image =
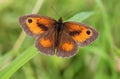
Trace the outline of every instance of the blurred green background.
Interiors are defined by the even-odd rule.
[[[120,32],[120,0],[0,0],[0,79],[8,79],[6,78],[15,79],[120,79]],[[54,56],[46,56],[38,53],[37,49],[33,46],[34,42],[34,39],[30,37],[25,35],[20,27],[18,20],[21,15],[29,14],[33,13],[37,13],[42,15],[49,16],[57,20],[59,17],[63,17],[64,21],[68,20],[68,19],[77,14],[79,13],[82,12],[84,16],[80,15],[84,18],[89,15],[90,16],[83,20],[79,19],[78,21],[92,26],[97,29],[99,33],[99,37],[98,38],[95,42],[90,45],[83,48],[80,48],[78,54],[71,58],[61,58]],[[73,21],[76,19],[72,19]],[[90,13],[92,12],[93,14]]]

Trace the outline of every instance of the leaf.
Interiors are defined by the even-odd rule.
[[[81,12],[75,15],[71,18],[66,21],[70,21],[81,22],[89,17],[95,13],[92,12]]]

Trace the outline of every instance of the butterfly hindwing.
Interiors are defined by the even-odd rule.
[[[67,30],[63,30],[63,32],[62,30],[59,36],[59,40],[58,45],[56,51],[56,55],[60,57],[70,57],[76,54],[78,49],[78,47],[76,43],[66,31]]]
[[[85,46],[91,43],[97,38],[98,34],[98,32],[96,30],[91,27],[87,25],[75,22],[66,22],[63,24],[65,28],[74,41],[75,41],[81,46]]]
[[[37,38],[36,39],[35,45],[38,50],[42,53],[48,55],[54,55],[55,51],[55,32],[54,31],[56,30],[52,29],[51,30],[45,33]]]
[[[36,15],[38,14],[32,14],[28,15],[25,15],[20,17],[19,20],[20,24],[23,29],[28,35],[33,36],[35,37],[45,33],[46,32],[50,30],[52,29],[50,28],[54,28],[53,27],[56,22],[56,21],[50,18],[51,17]]]

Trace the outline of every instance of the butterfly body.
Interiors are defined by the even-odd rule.
[[[55,28],[54,26],[55,30],[55,46],[56,48],[59,44],[59,37],[60,39],[59,35],[60,37],[60,32],[64,31],[63,30],[63,21],[61,16],[58,21],[55,23]]]
[[[42,16],[34,14],[29,14],[31,15],[25,15],[20,17],[19,21],[24,31],[29,35],[35,38],[35,45],[36,47],[41,53],[49,55],[53,55],[55,54],[60,57],[70,57],[76,54],[78,49],[78,46],[84,46],[88,45],[94,41],[97,37],[98,36],[98,32],[94,29],[90,27],[90,26],[75,22],[63,22],[62,18],[61,18],[57,21],[51,18],[46,16]]]

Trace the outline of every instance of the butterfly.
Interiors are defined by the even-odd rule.
[[[81,23],[75,22],[63,22],[62,17],[60,17],[58,21],[55,20],[47,16],[44,16],[36,14],[27,14],[29,15],[24,15],[19,18],[19,22],[22,28],[28,35],[33,37],[34,39],[35,37],[35,46],[42,54],[51,55],[55,55],[59,57],[70,57],[74,56],[77,52],[78,51],[78,47],[81,46],[81,47],[86,46],[92,43],[98,36],[98,32],[96,30],[89,26]]]

